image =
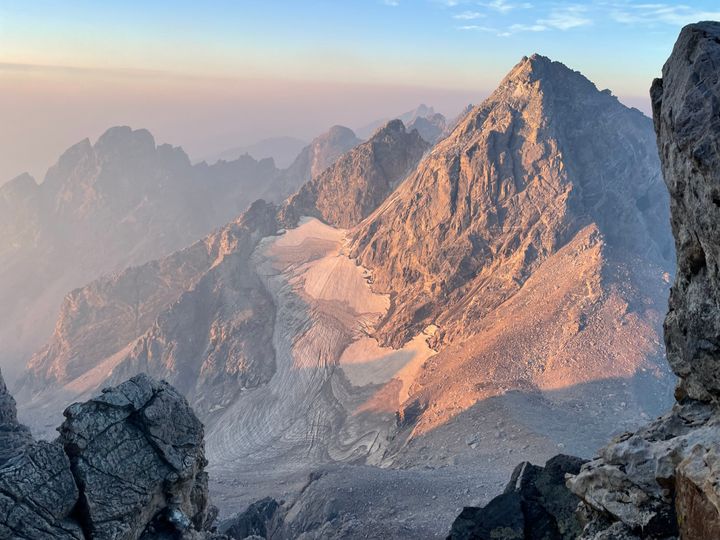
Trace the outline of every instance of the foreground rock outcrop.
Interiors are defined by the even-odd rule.
[[[580,527],[575,518],[574,513],[577,506],[577,500],[565,485],[565,474],[577,474],[585,460],[571,456],[559,455],[549,460],[543,468],[524,462],[517,466],[503,494],[495,498],[483,508],[466,507],[453,523],[448,540],[467,540],[488,539],[507,540],[524,538],[531,540],[549,539],[570,540],[575,539],[580,532]]]
[[[680,395],[707,401],[720,397],[720,343],[716,340],[720,332],[720,281],[716,275],[720,261],[720,115],[720,81],[718,77],[718,62],[720,58],[720,23],[708,22],[689,26],[681,34],[672,54],[663,69],[663,78],[654,82],[651,91],[655,123],[664,175],[671,197],[672,225],[676,243],[678,270],[671,293],[669,309],[665,324],[668,361],[681,380]]]
[[[720,391],[720,347],[717,340],[720,333],[720,280],[717,270],[720,259],[720,190],[720,79],[717,74],[720,63],[720,23],[704,22],[684,27],[663,72],[663,78],[654,82],[651,91],[655,125],[664,175],[671,197],[672,224],[676,242],[678,270],[665,323],[665,338],[669,364],[680,379],[676,394],[677,402],[671,412],[636,432],[622,435],[601,451],[599,457],[586,465],[577,476],[569,480],[568,487],[581,498],[586,524],[583,538],[668,538],[678,535],[685,540],[720,538],[720,464],[717,459],[720,446],[720,410],[716,402]]]
[[[184,398],[168,383],[155,381],[146,375],[139,375],[86,402],[73,404],[65,412],[66,420],[59,429],[61,435],[53,442],[28,442],[15,448],[15,453],[0,466],[0,538],[31,539],[92,539],[135,540],[142,538],[160,538],[159,529],[170,538],[212,538],[208,530],[216,514],[209,504],[204,452],[203,427]],[[0,402],[10,399],[0,379]],[[22,429],[10,419],[16,431]]]

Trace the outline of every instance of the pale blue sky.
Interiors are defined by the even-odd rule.
[[[19,127],[2,126],[0,148],[0,182],[28,160],[26,168],[38,173],[54,153],[81,135],[97,136],[108,123],[129,123],[150,128],[163,140],[183,145],[195,155],[232,142],[245,143],[264,136],[286,134],[307,139],[330,123],[363,124],[362,120],[410,109],[420,100],[430,102],[443,112],[452,113],[468,101],[479,102],[523,55],[539,52],[583,72],[601,88],[609,87],[626,102],[647,110],[647,91],[684,24],[703,19],[720,19],[718,1],[683,3],[622,0],[587,2],[500,0],[474,1],[465,0],[185,1],[69,1],[0,0],[0,113],[12,115]],[[43,129],[49,123],[38,139],[50,145],[41,158],[33,156],[33,134]]]

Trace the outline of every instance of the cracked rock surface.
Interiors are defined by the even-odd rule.
[[[0,466],[0,538],[29,539],[101,539],[128,540],[165,538],[197,540],[223,537],[208,532],[216,514],[208,501],[206,462],[204,454],[203,427],[184,398],[170,385],[141,374],[84,403],[76,403],[67,408],[58,439],[53,442],[35,442],[27,435]],[[13,402],[0,378],[0,413],[4,432],[28,433],[16,421],[12,408]],[[6,454],[14,447],[6,446]]]

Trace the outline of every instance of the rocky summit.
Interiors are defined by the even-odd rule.
[[[329,224],[343,229],[356,225],[376,209],[413,169],[429,146],[415,130],[408,133],[401,120],[393,120],[377,131],[369,140],[343,156],[331,167],[300,188],[299,192],[288,200],[282,210],[282,220],[289,226],[297,226],[299,218],[303,216],[317,217]]]

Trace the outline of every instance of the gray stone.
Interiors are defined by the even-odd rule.
[[[717,277],[720,260],[720,69],[720,23],[704,22],[684,27],[670,57],[663,68],[663,78],[654,81],[651,91],[656,132],[664,176],[671,196],[672,226],[675,238],[678,269],[672,290],[665,325],[665,337],[668,360],[675,373],[681,378],[679,393],[696,399],[707,400],[720,396],[720,309],[720,281]]]
[[[0,467],[9,459],[21,451],[24,447],[32,442],[32,438],[28,429],[24,426],[18,423],[16,407],[15,401],[8,391],[0,371]]]
[[[72,469],[80,491],[78,511],[84,517],[85,527],[93,537],[134,540],[139,538],[148,523],[161,511],[182,512],[198,530],[205,524],[208,507],[206,461],[204,456],[203,427],[184,398],[167,383],[155,381],[146,375],[141,374],[85,403],[72,405],[65,412],[66,419],[60,429],[60,441],[70,459]]]
[[[37,442],[29,445],[19,454],[7,461],[0,469],[0,538],[27,539],[27,540],[68,539],[78,540],[86,538],[79,524],[70,517],[78,497],[78,490],[71,471],[69,461],[61,446],[57,443]]]

